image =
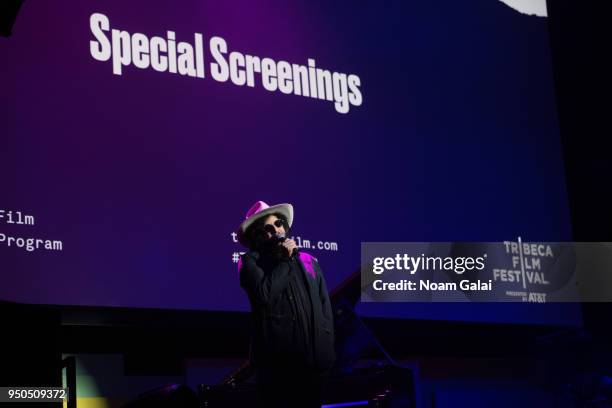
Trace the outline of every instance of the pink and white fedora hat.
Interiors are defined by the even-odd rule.
[[[266,217],[274,213],[281,213],[287,220],[289,227],[292,225],[294,212],[291,204],[286,203],[270,206],[266,203],[262,201],[258,201],[253,204],[247,212],[245,219],[238,228],[237,233],[237,238],[240,243],[246,246],[249,244],[245,234],[247,230],[254,222],[263,217]]]

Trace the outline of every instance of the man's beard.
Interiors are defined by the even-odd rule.
[[[281,245],[277,239],[273,237],[269,239],[262,237],[256,240],[256,249],[262,254],[276,260],[283,260],[289,258],[287,251],[283,245]]]
[[[270,252],[271,257],[276,260],[285,260],[289,258],[286,248],[282,245],[278,244],[276,244],[272,249]]]

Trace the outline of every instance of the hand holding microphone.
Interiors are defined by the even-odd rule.
[[[296,256],[298,252],[298,248],[297,245],[293,239],[288,239],[282,234],[275,233],[275,237],[280,244],[286,249],[289,256],[292,257]]]

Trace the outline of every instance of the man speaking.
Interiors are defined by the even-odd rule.
[[[315,257],[298,250],[296,242],[285,237],[293,221],[293,207],[289,203],[270,206],[259,200],[247,211],[246,218],[238,228],[237,235],[238,241],[249,249],[241,258],[239,265],[241,287],[246,291],[251,305],[252,329],[250,361],[257,373],[258,395],[258,405],[264,407],[320,407],[322,380],[335,361],[333,315],[325,280]]]

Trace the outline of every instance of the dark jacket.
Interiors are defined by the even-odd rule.
[[[246,292],[250,300],[252,323],[251,351],[250,360],[253,367],[262,367],[266,365],[303,363],[321,370],[330,369],[335,360],[333,315],[326,283],[316,258],[301,251],[297,257],[281,261],[262,256],[256,251],[244,253],[239,264],[241,286]]]

